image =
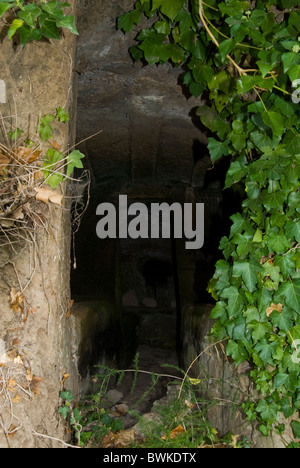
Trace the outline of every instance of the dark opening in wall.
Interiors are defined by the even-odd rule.
[[[221,237],[228,233],[229,216],[238,210],[239,200],[229,192],[221,192],[229,162],[225,160],[213,167],[207,151],[207,138],[192,110],[202,102],[186,95],[178,84],[181,70],[168,64],[160,67],[145,67],[141,64],[132,62],[128,50],[134,41],[134,35],[125,35],[116,29],[116,18],[133,5],[127,0],[104,2],[97,2],[97,9],[94,0],[78,0],[78,101],[77,134],[78,147],[86,156],[85,164],[91,175],[91,196],[89,208],[84,217],[75,241],[77,269],[72,272],[72,293],[77,304],[81,304],[82,326],[82,345],[79,369],[84,376],[94,364],[105,362],[113,366],[128,365],[139,346],[157,345],[158,339],[155,326],[161,323],[161,330],[170,333],[181,363],[187,361],[183,355],[183,343],[192,344],[189,352],[193,360],[197,354],[199,338],[196,325],[203,315],[203,307],[213,302],[207,291],[207,285],[214,272],[214,266],[220,255],[218,248]],[[99,219],[96,215],[97,205],[105,202],[117,204],[118,195],[127,195],[131,201],[169,203],[190,201],[205,204],[205,247],[196,251],[186,251],[183,240],[97,239],[96,226]],[[191,333],[188,339],[186,330],[190,327]]]

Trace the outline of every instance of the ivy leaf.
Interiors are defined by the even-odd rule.
[[[295,264],[293,258],[294,256],[291,252],[290,254],[278,256],[275,257],[275,265],[278,265],[280,268],[280,270],[284,280],[287,280],[290,275],[291,275],[295,268]]]
[[[49,114],[48,113],[45,117],[41,118],[40,122],[39,133],[41,140],[44,142],[48,139],[52,137],[52,128],[50,124],[50,123],[54,121],[54,116]]]
[[[261,360],[262,360],[264,364],[268,364],[273,365],[274,363],[272,357],[273,353],[277,347],[277,343],[273,342],[274,343],[268,343],[268,341],[264,338],[258,342],[255,346],[255,350],[259,352],[259,356]]]
[[[58,413],[62,416],[64,420],[66,420],[68,415],[70,412],[70,408],[67,406],[63,406],[65,407],[61,407],[58,409]]]
[[[210,155],[212,162],[214,162],[221,158],[223,156],[227,156],[229,153],[229,149],[228,144],[229,146],[229,140],[223,141],[225,142],[219,141],[218,142],[215,138],[211,137],[210,136],[209,141],[208,147],[210,154]]]
[[[137,24],[141,21],[142,12],[137,9],[135,9],[130,12],[123,15],[118,18],[118,29],[121,29],[128,33],[129,32],[133,29],[134,25]]]
[[[220,295],[223,298],[227,298],[229,303],[228,308],[229,315],[232,317],[236,316],[240,312],[241,312],[243,305],[243,300],[238,289],[234,286],[225,289]]]
[[[59,162],[63,160],[63,154],[51,147],[46,154],[46,158],[44,162],[44,178],[47,183],[51,188],[56,189],[60,183],[64,180],[63,174],[56,169]]]
[[[228,314],[226,310],[226,303],[224,302],[218,302],[212,311],[211,314],[210,318],[216,320],[216,319],[220,319],[223,321],[224,321],[228,318]]]
[[[295,420],[291,422],[291,426],[293,431],[293,433],[296,439],[300,439],[300,422]]]
[[[161,11],[162,13],[172,20],[174,20],[177,16],[183,6],[186,2],[185,0],[165,0],[162,2]]]
[[[265,400],[260,400],[258,404],[256,410],[260,413],[263,420],[271,424],[272,424],[276,421],[278,413],[279,408],[277,404],[273,402],[269,403]]]
[[[71,176],[71,175],[76,167],[82,169],[83,167],[82,159],[86,156],[80,152],[81,151],[75,150],[73,152],[68,155],[68,160],[67,177]]]
[[[1,1],[0,6],[0,18],[11,8],[13,8],[16,4],[16,2],[10,2],[12,3]]]
[[[19,11],[18,13],[18,17],[23,20],[26,24],[32,28],[35,28],[36,24],[36,19],[42,14],[42,10],[36,4],[32,3],[31,4],[25,5],[23,10]]]
[[[27,43],[31,41],[38,41],[42,39],[42,34],[40,30],[38,29],[31,28],[28,26],[24,25],[17,31],[20,35],[21,43],[21,47],[24,48]]]
[[[55,22],[52,20],[48,18],[43,22],[43,26],[40,29],[41,32],[43,36],[44,37],[48,39],[60,39],[60,34]]]
[[[285,235],[278,235],[275,233],[270,233],[268,240],[268,246],[275,252],[279,254],[282,254],[286,252],[291,246],[291,244],[287,239]]]
[[[8,36],[9,40],[11,40],[13,36],[14,36],[18,29],[19,29],[23,26],[24,22],[24,20],[18,19],[14,19],[11,25],[8,30]]]
[[[296,280],[286,282],[281,285],[277,293],[277,297],[283,296],[286,298],[286,302],[289,307],[294,310],[299,314],[300,314],[300,279],[294,279]]]
[[[261,322],[255,321],[248,324],[248,327],[252,329],[253,330],[252,335],[253,339],[255,343],[265,337],[265,335],[269,333],[272,329],[272,327],[271,323],[267,322],[259,323]]]
[[[62,19],[56,22],[56,26],[59,28],[65,28],[70,30],[74,35],[78,35],[79,34],[76,28],[75,24],[75,20],[74,16],[70,15],[67,15]]]
[[[229,340],[226,350],[226,354],[229,356],[233,356],[232,357],[235,362],[236,366],[244,362],[248,359],[249,356],[243,345],[241,345],[233,340]]]
[[[239,277],[241,276],[245,284],[251,293],[255,290],[258,280],[258,273],[263,270],[260,264],[253,261],[249,262],[245,261],[238,261],[234,263],[233,270],[233,277]]]
[[[262,114],[263,122],[272,129],[275,136],[277,136],[281,137],[285,129],[284,120],[284,119],[283,115],[277,112],[269,111],[271,112],[265,112]]]
[[[163,34],[153,33],[149,35],[145,39],[140,46],[140,49],[144,51],[145,59],[149,64],[153,64],[161,61],[163,62],[167,61],[170,57],[170,52],[168,48],[164,45],[165,37],[167,37]]]
[[[294,239],[298,242],[300,242],[300,221],[298,220],[292,220],[294,221],[289,221],[286,223],[285,230],[286,234],[288,238],[293,240]]]
[[[59,121],[65,123],[69,121],[69,116],[62,107],[58,107],[56,111],[56,116]]]
[[[213,131],[214,122],[218,115],[217,111],[212,107],[209,107],[205,105],[203,105],[197,109],[197,114],[200,118],[202,123],[208,128]]]

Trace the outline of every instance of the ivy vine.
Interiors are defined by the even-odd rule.
[[[11,11],[12,14],[5,18],[8,25],[8,37],[10,40],[14,37],[16,33],[19,34],[22,48],[30,41],[39,41],[43,39],[61,39],[61,28],[69,29],[74,35],[79,35],[75,25],[75,19],[73,15],[65,15],[64,9],[72,7],[69,3],[56,0],[37,0],[33,1],[23,0],[0,0],[0,19],[6,12]]]
[[[228,338],[227,353],[238,365],[248,360],[252,368],[251,374],[262,397],[259,401],[245,402],[244,409],[250,421],[258,419],[262,434],[267,435],[274,426],[280,434],[285,428],[278,421],[281,412],[286,418],[295,417],[291,424],[296,438],[300,438],[300,424],[296,418],[300,409],[300,359],[298,355],[300,339],[300,150],[300,33],[300,0],[221,0],[138,0],[131,11],[118,18],[118,28],[127,33],[139,24],[145,15],[149,20],[147,28],[140,28],[130,52],[134,60],[144,60],[150,65],[168,62],[183,69],[183,83],[196,98],[205,92],[206,102],[201,101],[197,114],[210,133],[208,147],[213,164],[223,157],[231,157],[231,163],[226,179],[225,189],[231,187],[244,193],[242,212],[233,215],[230,235],[221,240],[220,248],[224,258],[216,263],[215,274],[208,288],[217,303],[211,316],[216,321],[211,333],[218,339]]]

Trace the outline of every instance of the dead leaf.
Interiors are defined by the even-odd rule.
[[[180,425],[179,424],[176,428],[171,431],[170,436],[171,439],[174,440],[178,437],[178,435],[186,432],[186,430]],[[161,437],[163,440],[167,440],[167,436],[165,435]]]
[[[277,304],[272,303],[270,307],[266,309],[266,314],[268,318],[269,318],[274,311],[276,311],[281,314],[283,309],[283,305],[280,303],[276,305]]]
[[[13,392],[15,391],[16,387],[16,381],[12,378],[10,378],[7,383],[7,387],[6,387],[8,391]]]
[[[62,384],[63,388],[66,381],[70,376],[70,374],[65,372],[64,372],[62,376]]]
[[[0,153],[0,175],[3,176],[8,165],[9,165],[10,161],[10,160],[7,156],[2,153]]]
[[[70,300],[69,304],[69,308],[67,314],[66,313],[66,317],[68,320],[71,316],[72,312],[72,308],[74,304],[74,300]]]
[[[20,146],[14,150],[14,154],[19,161],[24,162],[30,164],[33,162],[37,161],[41,153],[41,151],[36,149],[37,148],[32,148]]]
[[[18,426],[16,426],[13,424],[12,424],[9,429],[8,432],[7,436],[11,439],[13,438],[17,431],[16,432],[17,427]]]
[[[14,403],[19,403],[21,399],[21,396],[17,394],[14,398],[11,399],[11,402]]]
[[[23,313],[24,309],[24,304],[23,306],[24,301],[24,297],[22,293],[21,292],[17,292],[13,287],[10,294],[10,299],[11,303],[10,305],[12,309],[13,309],[15,313]]]
[[[61,206],[62,204],[63,195],[59,194],[57,191],[50,188],[39,187],[35,187],[34,189],[36,193],[36,198],[37,200],[47,204],[50,202],[57,205]]]
[[[16,358],[15,357],[13,362],[16,364],[22,365],[23,363],[22,359],[20,355],[19,354]]]
[[[59,151],[63,148],[62,147],[56,140],[52,142],[51,145],[55,150]]]
[[[40,395],[41,389],[40,391],[40,386],[43,379],[40,377],[33,375],[33,377],[30,386],[31,391],[36,395]]]
[[[101,441],[101,447],[103,448],[107,448],[114,447],[115,441],[116,443],[117,438],[116,434],[115,434],[111,431],[109,431],[107,435],[103,436],[102,440]]]
[[[189,402],[191,401],[185,400],[185,404],[188,408],[193,409],[194,409],[195,405],[196,404]]]
[[[130,430],[121,431],[117,433],[113,433],[112,431],[108,431],[110,432],[102,438],[101,445],[102,448],[123,448],[127,447],[133,443],[135,439],[135,433],[133,429],[128,429]]]
[[[12,214],[11,218],[14,220],[23,220],[24,218],[23,208],[21,207],[20,207]]]

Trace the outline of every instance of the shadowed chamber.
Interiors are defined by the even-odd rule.
[[[181,70],[168,64],[160,67],[146,67],[131,60],[128,49],[133,43],[134,35],[125,35],[116,29],[116,18],[130,8],[131,3],[127,0],[100,3],[90,16],[93,0],[81,0],[78,5],[78,83],[77,146],[86,156],[85,165],[91,176],[91,193],[89,206],[75,239],[77,269],[72,271],[72,292],[75,303],[74,311],[81,319],[81,344],[79,352],[79,370],[85,383],[96,364],[104,363],[113,367],[129,366],[136,353],[140,352],[140,365],[149,368],[166,360],[172,364],[186,367],[191,356],[196,357],[198,350],[198,326],[194,326],[208,310],[212,301],[206,289],[219,255],[218,246],[222,235],[227,233],[228,215],[236,211],[235,199],[226,199],[221,189],[228,162],[222,163],[213,168],[207,151],[207,137],[202,131],[200,123],[190,110],[201,104],[179,86]],[[186,250],[185,239],[99,239],[96,234],[97,217],[96,212],[99,203],[112,203],[117,208],[119,195],[127,195],[129,203],[186,203],[205,203],[205,246],[198,250]],[[85,27],[88,18],[89,30]]]

